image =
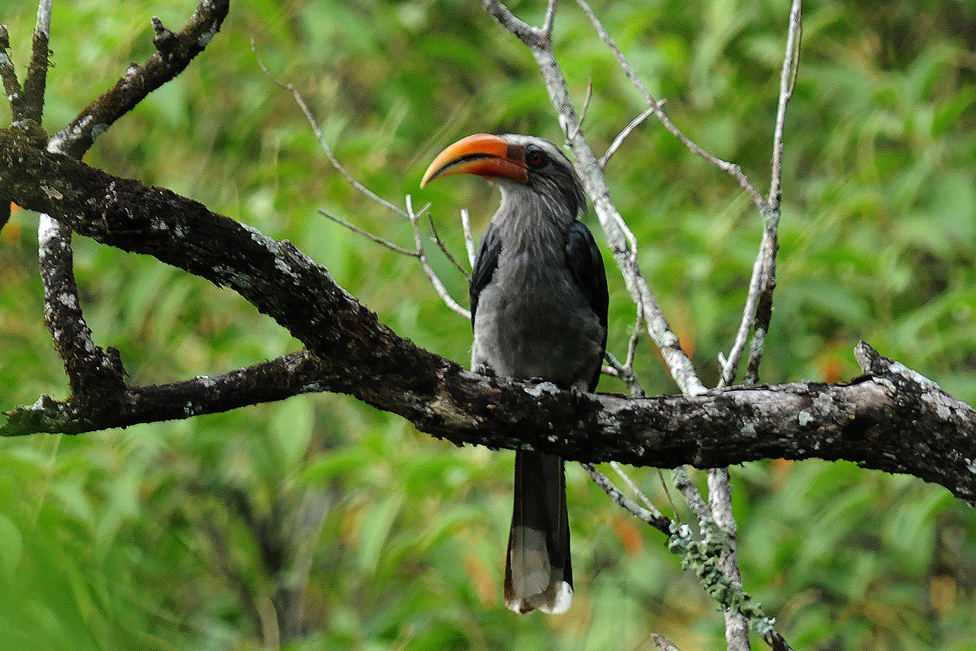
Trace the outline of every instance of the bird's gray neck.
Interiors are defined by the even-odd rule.
[[[506,245],[509,249],[521,250],[555,242],[561,240],[567,229],[577,216],[565,204],[552,194],[545,192],[536,192],[522,186],[512,187],[504,183],[501,187],[502,199],[501,204],[492,221]]]

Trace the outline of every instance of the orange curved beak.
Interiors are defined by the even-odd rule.
[[[421,189],[434,178],[457,174],[474,174],[489,179],[501,177],[524,183],[528,182],[527,172],[523,157],[524,147],[511,144],[500,137],[488,134],[475,134],[462,139],[444,149],[432,162],[426,171],[420,184]]]

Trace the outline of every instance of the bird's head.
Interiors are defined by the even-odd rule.
[[[478,175],[499,185],[504,195],[513,192],[518,195],[528,192],[536,195],[550,205],[554,203],[565,208],[571,219],[586,208],[585,195],[580,181],[571,162],[553,143],[541,138],[511,134],[503,135],[475,134],[462,139],[449,146],[436,157],[426,171],[421,182],[421,187],[439,177],[458,174],[471,174]]]

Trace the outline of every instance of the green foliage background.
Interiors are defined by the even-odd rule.
[[[509,517],[511,453],[453,448],[343,396],[315,395],[220,415],[75,437],[39,436],[0,444],[0,638],[5,649],[257,649],[649,649],[651,631],[666,635],[685,650],[722,648],[722,619],[654,533],[617,510],[574,466],[567,470],[578,594],[566,617],[514,616],[501,604],[502,561]],[[481,229],[497,201],[486,183],[459,180],[417,189],[425,164],[447,143],[475,131],[526,132],[561,139],[532,57],[473,1],[247,0],[235,2],[222,32],[184,75],[157,92],[99,139],[85,160],[110,172],[175,190],[306,251],[400,334],[461,363],[468,359],[469,325],[444,308],[415,263],[355,236],[316,214],[319,207],[397,242],[410,243],[410,226],[357,194],[331,168],[293,100],[260,72],[249,41],[276,75],[300,87],[338,155],[356,177],[387,198],[431,202],[440,234],[460,253],[457,209],[469,205]],[[976,16],[970,1],[810,1],[805,6],[802,63],[787,123],[779,282],[762,378],[768,382],[845,379],[857,374],[851,349],[859,338],[934,379],[961,399],[976,403]],[[765,462],[733,468],[744,580],[796,649],[976,649],[976,521],[971,510],[938,487],[841,464]],[[688,152],[650,120],[631,136],[607,169],[618,205],[640,238],[642,268],[706,380],[715,380],[717,354],[732,342],[760,232],[759,215],[733,181]],[[767,188],[773,122],[788,9],[787,0],[594,2],[593,6],[683,132],[716,155],[738,163],[761,190]],[[133,383],[165,382],[258,362],[298,348],[297,342],[235,295],[146,258],[121,253],[76,237],[78,277],[87,317],[101,346],[118,345]],[[194,9],[187,0],[80,1],[55,5],[45,125],[53,133],[151,48],[151,15],[177,29]],[[44,325],[36,258],[36,216],[20,211],[0,235],[0,410],[68,390]],[[557,14],[556,48],[579,105],[594,81],[585,132],[598,149],[645,107],[574,4],[566,1]],[[0,8],[21,74],[26,64],[36,4],[20,0]],[[611,350],[622,356],[635,316],[618,275],[611,273]],[[650,345],[642,343],[637,370],[649,393],[675,392]],[[659,505],[668,505],[655,470],[633,474]],[[465,296],[464,280],[436,255],[435,264],[456,296]],[[524,18],[540,24],[545,3],[527,0],[510,5]],[[601,390],[623,390],[607,379]]]

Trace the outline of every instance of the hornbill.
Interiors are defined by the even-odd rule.
[[[472,369],[483,374],[552,382],[560,388],[577,392],[594,390],[600,374],[607,336],[608,291],[602,258],[590,231],[577,218],[587,210],[582,184],[570,161],[552,142],[529,136],[475,134],[450,145],[433,160],[422,179],[421,188],[437,177],[464,173],[482,176],[500,187],[502,200],[480,242],[470,286],[470,302],[473,331]],[[514,505],[506,562],[505,599],[508,608],[520,614],[536,609],[557,615],[568,610],[573,594],[563,458],[531,450],[517,450],[515,462]]]

